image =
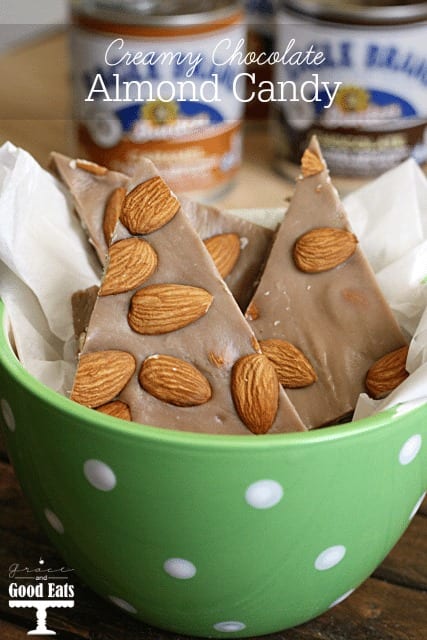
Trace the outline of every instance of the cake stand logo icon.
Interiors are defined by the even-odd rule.
[[[47,610],[53,608],[74,608],[74,585],[69,582],[69,573],[74,570],[66,567],[54,568],[46,568],[44,559],[40,558],[38,567],[32,568],[15,563],[9,566],[9,598],[9,607],[14,608],[32,608],[36,610],[37,625],[35,629],[28,631],[27,635],[56,635],[55,631],[47,628]]]

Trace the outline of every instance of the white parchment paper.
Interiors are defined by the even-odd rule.
[[[417,403],[427,401],[427,178],[414,160],[410,159],[347,197],[344,202],[352,226],[376,274],[377,280],[400,325],[411,341],[406,368],[412,375],[384,400],[374,401],[365,394],[361,394],[354,416],[354,421],[403,402]]]
[[[24,367],[34,376],[55,390],[65,393],[71,386],[75,368],[74,345],[71,306],[71,294],[77,290],[99,283],[99,269],[89,250],[86,237],[72,211],[71,205],[59,184],[48,172],[44,171],[28,153],[15,147],[9,142],[0,147],[0,296],[5,303],[12,328],[17,353]]]
[[[26,369],[42,382],[61,393],[67,394],[71,388],[75,367],[75,345],[72,326],[71,295],[76,291],[99,283],[100,270],[86,237],[73,212],[71,202],[59,183],[26,152],[7,142],[0,150],[0,296],[5,302],[12,328],[18,356]],[[427,399],[427,180],[415,161],[409,160],[345,198],[345,206],[354,230],[377,276],[380,285],[399,322],[411,341],[407,365],[410,377],[384,401],[374,401],[362,393],[356,409],[355,420],[402,402],[418,403]],[[267,226],[275,226],[283,216],[283,210],[240,210],[233,213]]]

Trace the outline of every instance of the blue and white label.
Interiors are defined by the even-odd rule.
[[[325,61],[316,69],[320,86],[323,81],[341,83],[332,104],[326,92],[318,91],[311,102],[309,97],[303,104],[290,100],[281,103],[280,108],[287,126],[300,134],[318,127],[326,147],[329,139],[331,149],[342,147],[335,158],[327,150],[326,155],[331,165],[345,159],[344,146],[351,138],[344,139],[346,129],[353,137],[353,142],[358,135],[359,150],[352,148],[353,156],[366,154],[375,149],[375,162],[380,161],[379,169],[384,170],[412,155],[420,162],[427,162],[427,72],[426,23],[420,23],[388,27],[350,26],[304,20],[282,10],[278,15],[277,31],[278,43],[294,38],[296,49],[322,51]],[[300,87],[312,79],[312,69],[307,66],[284,67],[276,65],[276,79],[280,81],[292,81]],[[364,151],[361,146],[362,134],[366,134]]]

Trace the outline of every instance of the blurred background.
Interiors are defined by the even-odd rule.
[[[54,150],[74,157],[79,155],[72,119],[72,100],[71,65],[68,34],[70,0],[0,0],[0,72],[3,88],[0,104],[0,145],[8,141],[29,151],[42,166],[47,166],[50,152]],[[273,171],[271,166],[272,144],[264,122],[254,126],[250,136],[245,134],[243,142],[243,167],[234,183],[228,190],[215,200],[215,204],[227,208],[243,208],[251,206],[282,207],[290,185],[284,178]],[[248,184],[253,185],[252,189],[248,190]]]
[[[68,13],[67,0],[38,0],[35,2],[32,0],[21,0],[17,3],[16,0],[2,0],[0,8],[0,17],[2,25],[7,25],[7,28],[2,29],[0,41],[0,52],[16,44],[20,44],[41,34],[48,32],[67,21]]]
[[[299,160],[311,134],[316,133],[337,188],[344,195],[411,156],[427,168],[427,122],[424,75],[427,20],[427,2],[420,0],[405,2],[397,0],[355,0],[351,3],[328,0],[283,0],[275,4],[270,0],[244,0],[246,12],[242,26],[247,32],[247,51],[259,53],[284,52],[292,37],[297,40],[295,50],[306,51],[314,38],[327,53],[320,78],[341,83],[333,105],[324,106],[325,96],[315,94],[294,100],[287,97],[278,104],[253,99],[237,114],[219,113],[217,122],[230,123],[243,119],[242,135],[229,136],[226,149],[211,145],[209,161],[214,154],[224,160],[215,175],[221,175],[220,194],[215,200],[221,206],[239,208],[258,206],[281,207],[299,172]],[[30,152],[42,165],[46,165],[50,152],[54,150],[73,156],[86,157],[117,170],[129,172],[126,167],[111,165],[107,156],[106,125],[124,132],[121,142],[129,146],[142,131],[142,125],[159,125],[166,112],[171,117],[171,105],[162,100],[150,110],[150,117],[142,114],[136,100],[132,123],[127,106],[113,105],[109,111],[104,104],[87,115],[89,108],[76,92],[99,67],[87,38],[92,29],[79,21],[72,31],[81,35],[71,55],[69,43],[70,0],[0,0],[0,76],[2,80],[2,99],[0,103],[0,144],[8,140]],[[291,66],[249,64],[245,69],[255,76],[249,92],[264,82],[288,84],[293,72]],[[191,124],[202,111],[188,113],[175,101],[174,124]],[[303,64],[294,85],[314,85],[315,69]],[[373,24],[370,12],[374,4],[387,17],[393,9],[392,21]],[[73,103],[85,106],[84,118],[73,115]],[[174,2],[159,2],[162,14],[173,10]],[[109,142],[120,163],[122,146]],[[335,22],[332,26],[326,10],[332,6]],[[233,182],[224,181],[226,163]],[[164,140],[168,143],[176,136],[173,132]],[[81,134],[83,121],[87,123],[87,132]],[[354,28],[354,16],[363,22]],[[76,138],[77,124],[79,128],[79,147]]]

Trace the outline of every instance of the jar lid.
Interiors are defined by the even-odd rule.
[[[427,2],[423,0],[414,0],[407,2],[400,0],[352,0],[345,2],[338,0],[283,0],[282,6],[303,15],[309,16],[321,20],[329,20],[333,22],[360,25],[370,25],[405,24],[423,21],[427,19]]]
[[[227,18],[241,8],[241,0],[170,0],[166,2],[162,0],[77,0],[73,6],[76,11],[91,17],[122,24],[140,24],[158,26],[168,25],[187,26],[206,23],[206,20],[219,21]]]

